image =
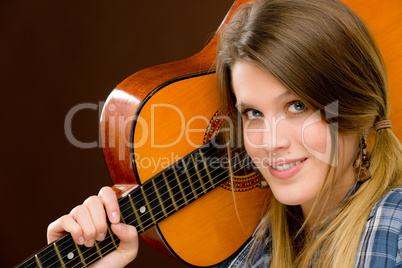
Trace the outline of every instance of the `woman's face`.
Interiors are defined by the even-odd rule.
[[[353,161],[357,151],[357,136],[338,136],[338,155],[334,155],[331,161],[331,138],[328,125],[321,118],[319,112],[312,111],[306,107],[299,97],[290,92],[273,76],[258,66],[246,61],[238,61],[232,69],[232,83],[237,102],[237,108],[242,115],[245,148],[261,173],[267,181],[276,199],[285,205],[301,205],[304,213],[308,213],[323,185],[328,169],[328,165],[337,166],[339,177],[334,194],[329,200],[334,205],[338,204],[355,182],[355,172],[353,166]],[[327,189],[331,182],[329,179],[323,189]]]

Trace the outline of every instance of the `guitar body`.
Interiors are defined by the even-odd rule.
[[[149,68],[132,75],[120,84],[111,94],[105,104],[102,115],[102,140],[106,162],[116,188],[125,190],[127,185],[136,184],[141,185],[150,180],[155,175],[193,151],[209,140],[210,136],[216,133],[220,104],[216,77],[213,70],[216,53],[216,36],[201,52],[188,59]],[[271,191],[256,187],[254,171],[236,178],[250,185],[233,192],[227,187],[218,187],[162,221],[140,235],[149,245],[192,266],[209,266],[219,263],[233,254],[249,239],[264,213],[265,204]],[[249,1],[237,1],[231,10],[236,10],[238,6]]]

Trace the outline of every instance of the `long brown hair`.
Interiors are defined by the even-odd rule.
[[[374,122],[388,118],[390,111],[388,99],[388,84],[386,70],[380,53],[371,35],[363,21],[349,8],[337,0],[259,0],[254,3],[245,5],[236,15],[221,35],[217,61],[217,70],[223,107],[229,110],[235,110],[236,99],[231,88],[231,70],[235,63],[241,60],[253,62],[277,78],[288,90],[302,99],[309,108],[321,112],[322,119],[332,126],[337,126],[333,131],[343,135],[360,135],[364,132],[371,133]],[[361,186],[356,192],[343,202],[322,222],[316,226],[314,234],[305,235],[303,231],[303,218],[294,208],[283,205],[272,196],[269,208],[269,212],[262,229],[270,225],[272,238],[271,255],[271,267],[307,267],[312,264],[321,267],[352,267],[355,261],[358,244],[370,210],[383,194],[401,184],[401,163],[402,151],[400,143],[390,129],[383,129],[376,132],[374,141],[371,145],[370,158],[372,178]],[[264,241],[266,232],[259,233],[258,241]],[[236,113],[233,113],[233,123],[238,121]],[[330,109],[332,103],[336,103],[336,109]],[[329,198],[332,190],[325,194]],[[332,183],[332,188],[336,187],[336,183]]]

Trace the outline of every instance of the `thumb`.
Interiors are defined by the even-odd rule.
[[[110,267],[117,268],[124,267],[132,261],[134,260],[137,255],[138,251],[138,237],[137,232],[134,226],[127,225],[122,223],[118,223],[116,224],[111,224],[111,228],[113,233],[120,239],[120,243],[118,248],[97,262],[92,265],[91,268],[99,268]]]
[[[134,251],[135,248],[135,257],[138,251],[138,235],[135,227],[133,226],[122,223],[117,223],[119,224],[111,224],[111,228],[113,232],[120,240],[120,242],[118,250],[125,251]]]

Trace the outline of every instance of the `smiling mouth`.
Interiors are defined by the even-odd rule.
[[[295,166],[300,164],[306,160],[308,158],[305,158],[305,159],[290,163],[279,166],[271,166],[271,168],[272,168],[279,171],[283,171],[291,168]]]

